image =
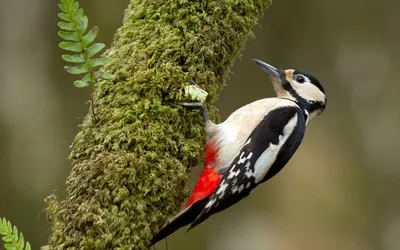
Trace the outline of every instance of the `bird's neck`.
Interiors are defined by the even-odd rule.
[[[299,95],[293,90],[291,91],[285,92],[284,95],[278,95],[278,98],[290,100],[294,102],[299,106],[303,113],[307,123],[320,113],[320,110],[323,110],[323,106],[321,103],[317,102],[310,102],[303,98]]]
[[[282,99],[286,99],[291,101],[297,104],[298,108],[299,107],[303,114],[307,124],[313,117],[311,117],[312,112],[312,108],[311,104],[304,99],[302,98],[298,95],[297,94],[293,95],[286,92],[286,94],[284,95],[278,95],[278,98]]]

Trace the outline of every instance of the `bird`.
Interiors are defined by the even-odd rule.
[[[192,229],[214,214],[222,211],[233,205],[249,195],[257,186],[273,177],[284,167],[300,145],[304,136],[307,124],[325,110],[327,99],[323,86],[315,77],[308,73],[292,69],[278,69],[265,62],[257,59],[252,59],[269,76],[277,97],[261,99],[248,104],[236,110],[222,123],[216,124],[211,121],[207,110],[201,102],[182,103],[184,107],[200,108],[206,121],[205,129],[207,142],[205,148],[205,159],[204,168],[183,210],[166,223],[151,241],[152,245],[184,226],[190,224],[188,231]]]

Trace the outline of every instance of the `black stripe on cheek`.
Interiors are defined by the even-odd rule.
[[[315,112],[313,111],[319,110],[323,111],[325,108],[325,103],[319,102],[310,102],[309,105],[309,109],[310,113]]]
[[[301,109],[306,110],[311,114],[313,112],[317,110],[321,110],[321,113],[325,108],[326,103],[320,102],[309,102],[305,99],[300,96],[292,87],[289,83],[286,83],[282,85],[284,89],[292,95],[296,100],[296,101]]]
[[[293,96],[296,100],[296,101],[301,108],[304,109],[310,104],[296,92],[289,83],[285,83],[283,86],[283,88]]]

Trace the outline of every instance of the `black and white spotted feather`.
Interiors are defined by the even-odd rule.
[[[251,133],[246,142],[228,169],[226,169],[222,179],[215,191],[202,211],[191,225],[189,230],[199,224],[213,214],[223,210],[249,195],[252,190],[259,184],[267,180],[280,171],[292,156],[302,140],[305,132],[305,119],[304,112],[296,106],[286,106],[270,111]]]

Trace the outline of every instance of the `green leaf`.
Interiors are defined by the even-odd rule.
[[[69,55],[71,54],[65,54],[63,55],[62,56],[62,57],[65,61],[73,63],[82,63],[86,62],[86,60],[83,54]]]
[[[83,16],[81,21],[80,21],[78,26],[77,28],[80,33],[81,31],[81,34],[84,34],[86,32],[88,25],[88,20],[87,16]]]
[[[31,250],[31,246],[29,242],[27,242],[25,248],[25,250]]]
[[[77,66],[65,66],[64,68],[68,73],[73,74],[80,74],[89,72],[89,68],[87,64],[81,64]]]
[[[87,74],[80,80],[78,80],[74,82],[74,85],[79,88],[81,88],[89,86],[91,82],[90,75],[91,74]]]
[[[18,240],[18,230],[15,225],[13,228],[13,237],[14,237],[13,241],[15,244]]]
[[[81,80],[81,81],[85,81],[86,82],[91,83],[91,78],[90,73],[86,74]]]
[[[202,103],[206,100],[208,93],[196,85],[189,85],[184,88],[185,92],[185,94],[188,98],[189,96],[191,100],[194,100],[202,102]]]
[[[58,34],[62,39],[70,41],[78,42],[80,41],[80,37],[78,33],[76,32],[60,31],[59,30]]]
[[[77,88],[82,88],[90,86],[89,85],[89,84],[88,82],[84,82],[80,80],[76,80],[75,82],[74,80],[74,86],[79,87]]]
[[[17,250],[16,246],[13,244],[4,244],[5,249],[8,250]]]
[[[92,68],[94,68],[98,66],[103,66],[109,63],[112,60],[109,58],[96,58],[94,59],[90,59],[90,61]]]
[[[71,16],[75,16],[75,15],[79,8],[79,4],[78,2],[74,2],[72,6],[69,8],[68,12]]]
[[[96,43],[92,45],[86,49],[86,53],[88,57],[89,58],[90,58],[94,55],[101,51],[105,46],[103,43]]]
[[[72,20],[70,16],[68,14],[64,13],[59,13],[58,16],[59,18],[65,21],[72,22]]]
[[[110,80],[115,78],[115,75],[111,74],[112,73],[105,72],[101,70],[94,73],[95,77],[95,78],[99,78],[103,79]]]
[[[60,22],[57,23],[57,24],[59,28],[60,28],[64,30],[70,31],[74,31],[76,30],[75,27],[74,23]]]
[[[66,13],[68,13],[68,9],[66,5],[61,3],[59,3],[58,6],[60,9],[61,10]]]
[[[82,44],[83,42],[84,46],[86,46],[93,42],[95,38],[96,38],[99,31],[99,28],[96,26],[94,26],[86,35],[82,37]]]
[[[10,231],[10,234],[2,237],[2,239],[3,241],[8,243],[13,241],[13,238]]]
[[[80,22],[82,21],[83,16],[84,12],[82,8],[80,8],[76,13],[74,16],[74,20],[79,23]]]
[[[71,51],[74,52],[81,52],[83,51],[83,47],[81,43],[69,42],[61,42],[60,44],[59,42],[59,47],[65,50]]]
[[[20,233],[19,238],[18,240],[17,238],[16,247],[17,249],[21,249],[21,250],[23,249],[25,244],[24,241],[24,237],[22,233]]]

